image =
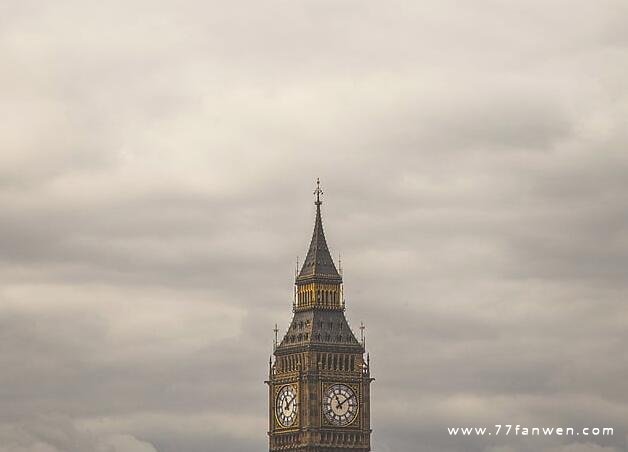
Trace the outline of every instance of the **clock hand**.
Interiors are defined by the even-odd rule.
[[[338,404],[340,405],[337,405],[337,408],[341,408],[344,404],[345,403],[352,398],[356,397],[355,396],[355,393],[349,397],[345,398],[345,400],[341,403]]]
[[[286,409],[287,410],[292,402],[296,397],[296,395],[292,397],[289,401],[285,402],[284,409]]]

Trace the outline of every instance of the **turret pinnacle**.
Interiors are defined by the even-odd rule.
[[[316,196],[316,215],[314,229],[308,252],[300,272],[296,279],[297,283],[317,281],[323,282],[338,283],[342,282],[342,279],[336,268],[328,248],[325,237],[323,228],[321,212],[321,202],[320,197],[323,193],[320,187],[320,182],[317,178],[317,186],[314,192]]]

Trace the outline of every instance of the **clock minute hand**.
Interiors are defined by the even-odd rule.
[[[346,399],[342,401],[344,402],[338,404],[338,407],[341,408],[344,404],[345,403],[349,400],[355,397],[355,394],[354,394],[349,397],[345,398]]]

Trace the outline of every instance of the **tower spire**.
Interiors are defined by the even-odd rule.
[[[297,282],[306,282],[318,280],[324,282],[341,283],[342,279],[336,268],[332,258],[325,238],[322,221],[321,208],[322,203],[321,198],[323,191],[320,186],[320,179],[316,179],[316,188],[313,193],[316,197],[315,203],[316,207],[316,212],[314,229],[308,252],[302,266],[301,270],[296,278]]]

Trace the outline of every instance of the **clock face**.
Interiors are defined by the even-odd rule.
[[[353,422],[357,415],[358,409],[358,403],[357,396],[354,390],[348,386],[343,384],[334,384],[327,389],[323,398],[323,411],[327,419],[333,424],[339,426],[345,426]]]
[[[297,413],[297,389],[292,385],[286,385],[281,388],[277,395],[275,407],[277,421],[284,427],[289,427],[293,425],[296,419]]]

